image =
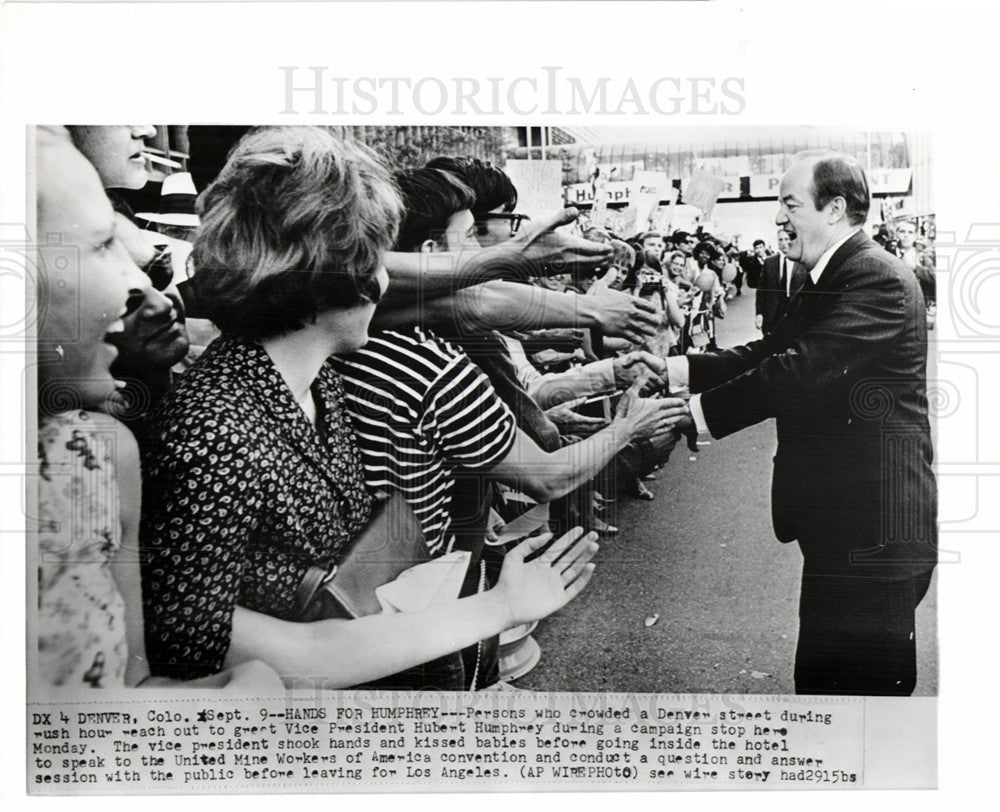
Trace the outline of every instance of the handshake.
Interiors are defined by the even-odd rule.
[[[669,395],[669,378],[665,360],[649,352],[640,350],[631,352],[615,358],[613,363],[615,384],[616,388],[623,389],[631,386],[638,380],[643,380],[645,384],[640,393],[648,395],[657,392]]]
[[[675,431],[685,436],[689,450],[698,452],[697,431],[690,410],[687,397],[679,397],[670,393],[669,377],[666,360],[646,351],[634,351],[614,360],[615,384],[620,387],[629,386],[619,402],[614,420],[634,434],[635,440],[652,438],[666,431]]]

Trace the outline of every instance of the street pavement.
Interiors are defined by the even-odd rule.
[[[771,462],[776,444],[773,421],[766,421],[719,441],[707,440],[696,455],[680,443],[649,487],[656,495],[655,501],[619,500],[616,517],[607,519],[620,528],[619,535],[603,540],[596,572],[588,589],[558,614],[543,621],[533,635],[543,651],[538,666],[514,684],[530,690],[563,691],[758,694],[792,694],[801,560],[797,545],[778,543],[771,530],[769,497]],[[918,679],[916,695],[937,695],[936,576],[929,593],[917,611]],[[760,335],[754,326],[754,290],[731,301],[726,319],[716,324],[720,347],[742,344]]]

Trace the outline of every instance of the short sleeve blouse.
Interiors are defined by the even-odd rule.
[[[350,420],[344,409],[342,384],[329,364],[323,366],[313,386],[314,400],[321,406],[322,433],[318,433],[297,403],[264,348],[251,340],[225,336],[214,342],[151,416],[143,451],[143,508],[140,529],[147,654],[152,672],[186,680],[220,671],[229,646],[233,610],[236,604],[283,619],[295,619],[295,593],[308,567],[335,559],[370,517],[373,501],[364,484],[361,463]]]

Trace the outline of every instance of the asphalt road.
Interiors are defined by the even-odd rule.
[[[776,444],[772,420],[704,445],[696,456],[680,444],[650,487],[657,495],[653,502],[626,501],[618,506],[619,535],[602,542],[597,572],[587,590],[561,612],[543,621],[534,634],[543,654],[536,668],[514,683],[524,689],[560,691],[765,694],[794,693],[793,672],[801,557],[796,544],[780,544],[772,535],[769,501],[771,462]],[[936,579],[918,610],[918,695],[937,695]],[[726,347],[756,338],[752,290],[732,302],[726,319],[718,323],[718,345]],[[657,622],[647,627],[646,619],[657,616]]]

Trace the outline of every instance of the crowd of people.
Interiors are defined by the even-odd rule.
[[[585,238],[609,243],[616,248],[616,261],[607,273],[578,276],[574,279],[565,274],[550,280],[549,285],[585,293],[594,287],[625,291],[647,302],[657,310],[660,320],[654,335],[640,341],[642,348],[663,357],[716,348],[714,320],[725,318],[728,301],[742,294],[743,272],[738,263],[739,253],[734,243],[718,239],[700,227],[694,233],[677,229],[665,234],[655,231],[646,231],[624,239],[614,233],[588,223],[581,226],[581,233]],[[617,351],[628,349],[626,343],[611,341],[606,346]]]
[[[767,418],[778,421],[773,508],[777,538],[798,541],[804,557],[796,688],[800,693],[910,693],[915,679],[913,615],[933,571],[935,495],[925,393],[926,325],[912,318],[926,306],[904,224],[897,225],[892,257],[862,233],[870,198],[863,171],[851,158],[803,158],[782,180],[777,254],[758,239],[747,253],[705,231],[645,232],[624,240],[567,209],[535,222],[517,210],[518,190],[501,168],[475,158],[442,155],[419,167],[392,168],[367,148],[319,127],[191,128],[189,166],[169,176],[159,212],[135,213],[127,192],[147,185],[149,126],[38,127],[36,141],[39,250],[38,406],[39,410],[38,673],[44,683],[58,688],[190,685],[260,691],[305,679],[326,688],[502,690],[498,637],[561,610],[589,584],[600,537],[614,536],[615,506],[627,498],[654,499],[645,484],[680,441],[696,452],[699,430],[718,438]],[[382,551],[411,525],[423,561],[394,580],[359,584],[378,608],[350,612],[342,590],[363,539],[387,525]],[[911,428],[912,441],[887,470],[880,424],[859,408],[857,390],[875,379],[890,388],[893,419]],[[719,352],[713,327],[745,285],[756,290],[760,342]],[[853,559],[874,550],[862,576]]]
[[[42,681],[59,687],[187,684],[237,686],[309,678],[331,688],[367,685],[402,688],[482,689],[499,686],[497,636],[506,629],[540,619],[568,603],[591,579],[599,536],[617,532],[603,516],[671,453],[687,410],[683,400],[662,394],[665,345],[651,343],[671,327],[663,298],[597,284],[580,294],[551,281],[564,272],[575,281],[637,269],[615,246],[556,230],[576,221],[572,209],[535,224],[516,212],[517,190],[500,168],[460,156],[441,157],[420,168],[391,170],[373,153],[322,128],[270,127],[234,134],[222,161],[191,150],[203,187],[187,220],[133,213],[126,192],[146,185],[148,126],[38,128],[38,232],[61,237],[41,249],[38,381],[41,528],[38,553],[38,657]],[[429,559],[465,552],[466,572],[456,589],[415,609],[303,622],[300,591],[310,569],[341,561],[392,492],[400,493],[417,519]],[[500,530],[531,505],[548,506],[524,541],[501,543]]]

